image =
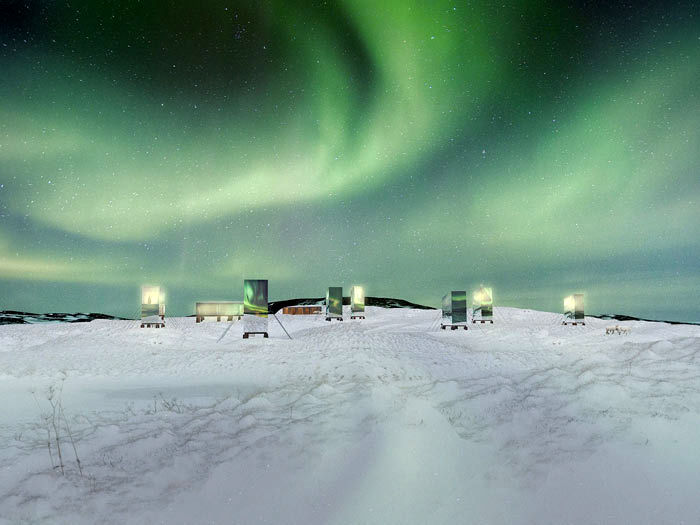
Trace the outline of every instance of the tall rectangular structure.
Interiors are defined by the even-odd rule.
[[[441,328],[445,329],[449,326],[453,331],[461,327],[467,331],[467,293],[463,290],[456,291],[452,291],[442,297],[442,317]]]
[[[487,321],[493,324],[493,297],[492,288],[482,286],[474,293],[473,300],[473,322],[479,319],[482,323]]]
[[[342,319],[342,287],[329,287],[326,296],[326,319],[329,320],[332,318],[338,318]]]
[[[244,330],[243,338],[247,338],[251,334],[262,334],[268,338],[268,280],[256,279],[244,279],[244,286],[243,310]]]
[[[145,285],[141,287],[141,327],[150,327],[154,326],[157,328],[164,326],[164,317],[165,311],[164,296],[160,287],[158,286]]]
[[[564,315],[565,317],[564,324],[567,324],[567,320],[571,320],[573,324],[585,324],[584,303],[584,294],[574,294],[565,298],[564,303]]]
[[[352,286],[350,294],[351,302],[351,313],[363,313],[365,310],[365,296],[363,287],[359,286]]]
[[[268,314],[268,281],[257,279],[244,279],[244,297],[243,306],[245,315],[252,315],[267,318]]]
[[[141,318],[144,319],[150,317],[157,317],[160,313],[160,286],[154,286],[144,285],[141,289]]]
[[[583,294],[574,294],[574,319],[580,321],[584,320],[584,298]]]
[[[466,291],[451,291],[451,310],[452,324],[465,323],[467,322],[467,296]]]
[[[451,293],[443,295],[442,302],[442,324],[447,325],[451,324],[452,315],[451,308]]]

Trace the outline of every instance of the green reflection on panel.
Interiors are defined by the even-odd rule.
[[[466,291],[460,291],[451,291],[451,305],[452,323],[467,323],[467,305],[466,300],[467,296]]]
[[[326,314],[334,316],[342,316],[342,287],[329,287],[327,292],[326,299]]]
[[[261,317],[267,317],[268,313],[268,280],[246,279],[244,282],[244,314],[251,315],[255,315]]]

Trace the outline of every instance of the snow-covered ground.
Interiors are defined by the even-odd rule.
[[[333,524],[518,523],[700,523],[700,327],[641,322],[619,323],[588,318],[586,326],[561,326],[561,315],[496,307],[494,325],[470,325],[469,331],[441,331],[437,311],[368,308],[366,320],[326,323],[321,316],[278,316],[294,339],[290,340],[272,317],[269,338],[242,339],[242,323],[195,323],[194,318],[167,318],[165,329],[140,329],[137,322],[100,320],[82,324],[0,325],[0,523],[329,523]],[[65,476],[51,466],[58,462],[56,446],[46,447],[51,420],[46,391],[63,388],[60,397],[84,474],[79,473],[64,421],[57,417]],[[630,335],[604,335],[611,323],[631,327]]]

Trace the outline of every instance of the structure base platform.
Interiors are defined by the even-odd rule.
[[[351,316],[351,320],[354,319],[365,319],[365,316],[356,315],[352,315],[354,316]]]
[[[163,328],[165,327],[165,323],[141,323],[140,327],[143,328]]]
[[[464,330],[468,330],[468,328],[466,324],[464,325],[441,325],[441,329],[445,330],[448,328],[450,328],[452,330],[458,330],[459,328],[463,328]]]
[[[334,320],[343,321],[343,318],[341,317],[326,317],[325,320],[330,322],[330,321]]]
[[[243,339],[248,339],[250,335],[263,335],[264,338],[269,338],[268,332],[244,332],[243,335]]]
[[[486,320],[478,319],[474,319],[473,318],[472,323],[479,323],[483,324],[488,323],[493,324],[493,320]]]
[[[571,325],[576,326],[578,325],[585,326],[585,322],[569,322],[565,321],[561,324],[566,325]]]

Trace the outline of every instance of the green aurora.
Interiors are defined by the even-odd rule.
[[[0,309],[39,311],[95,311],[136,317],[141,283],[164,286],[169,315],[192,314],[195,300],[242,300],[244,278],[269,279],[269,300],[323,295],[329,284],[362,285],[367,295],[399,297],[439,307],[444,292],[492,286],[501,305],[561,311],[564,296],[585,292],[587,313],[614,313],[700,322],[700,307],[694,294],[700,289],[700,9],[697,4],[595,6],[583,1],[566,6],[558,2],[426,2],[357,0],[327,4],[304,2],[204,2],[177,6],[156,2],[10,2],[0,8]]]

